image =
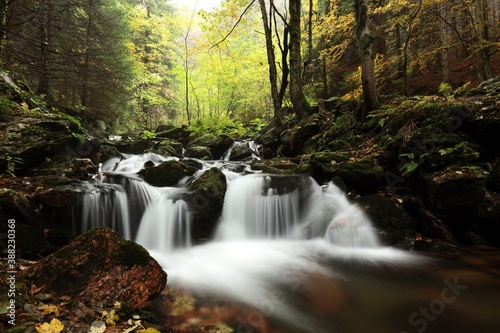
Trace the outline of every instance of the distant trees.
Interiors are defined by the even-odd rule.
[[[391,0],[381,1],[359,0],[260,0],[224,0],[220,7],[209,13],[200,12],[195,15],[174,10],[165,0],[0,0],[0,66],[24,77],[31,87],[49,101],[88,118],[109,120],[131,127],[138,125],[150,129],[163,122],[187,123],[205,118],[249,120],[269,117],[283,106],[293,106],[301,118],[310,113],[309,100],[338,96],[363,99],[366,111],[378,106],[379,95],[394,94],[406,95],[438,88],[427,85],[429,80],[446,82],[453,85],[463,85],[472,72],[479,80],[486,80],[499,73],[492,61],[499,57],[500,31],[500,0]],[[193,19],[192,29],[186,33],[191,15]]]
[[[361,72],[354,71],[356,65],[365,64],[370,57],[374,60],[374,72],[377,89],[385,93],[397,91],[404,95],[411,93],[417,83],[431,78],[455,84],[463,84],[450,67],[452,63],[468,63],[479,80],[485,80],[493,76],[491,62],[493,55],[498,54],[500,30],[497,0],[397,0],[381,1],[356,0],[352,2],[345,0],[318,1],[318,17],[316,29],[319,39],[324,42],[316,44],[320,51],[320,56],[326,64],[329,87],[329,95],[350,95],[360,92],[354,82],[368,82],[360,77],[365,66],[361,66]],[[368,46],[371,39],[372,55],[363,59],[363,51],[360,57],[353,57],[353,49]],[[362,28],[369,29],[371,38],[362,39]],[[367,14],[367,26],[359,25],[363,13]],[[462,66],[463,70],[468,71],[467,66]],[[339,75],[345,79],[339,80]],[[365,7],[366,11],[359,11]]]

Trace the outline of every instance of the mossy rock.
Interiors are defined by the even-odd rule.
[[[276,158],[254,161],[251,165],[252,169],[261,171],[264,173],[274,174],[281,175],[291,175],[300,174],[304,173],[304,169],[302,169],[300,165],[296,163],[291,159],[287,158],[283,158]]]
[[[170,160],[171,161],[166,161],[156,166],[145,168],[139,171],[138,174],[140,176],[147,182],[151,185],[159,187],[173,186],[177,184],[182,179],[186,177],[193,176],[196,171],[198,171],[198,168],[180,161],[176,161]]]
[[[210,133],[208,133],[195,138],[189,142],[186,149],[189,151],[195,147],[206,147],[210,152],[210,159],[220,159],[224,154],[231,146],[234,142],[229,136],[223,135],[218,136]],[[196,156],[191,156],[187,155],[190,157],[194,157]]]
[[[333,151],[324,151],[320,152],[315,152],[311,154],[310,153],[309,159],[310,163],[315,164],[320,164],[324,163],[329,164],[333,164],[343,162],[349,160],[351,154],[349,152],[345,151],[331,152]]]
[[[158,143],[158,144],[154,146],[154,150],[160,155],[165,156],[171,156],[182,157],[182,153],[183,147],[182,143],[176,141],[168,140],[163,140]]]
[[[382,186],[386,185],[385,181],[384,172],[377,159],[370,157],[355,160],[347,161],[326,165],[328,164],[323,164],[322,172],[330,178],[340,177],[342,180],[350,190],[354,190],[358,192],[367,194],[376,192]]]
[[[449,209],[469,207],[475,207],[484,200],[486,192],[485,187],[488,176],[486,172],[481,168],[464,166],[460,167],[452,166],[440,171],[423,175],[424,194],[427,201],[432,207],[439,209]]]
[[[213,158],[212,154],[209,148],[204,146],[191,146],[186,149],[186,154],[185,152],[186,157],[195,158],[202,160],[212,160]]]
[[[149,254],[146,250],[139,245],[127,240],[122,239],[117,232],[107,228],[95,228],[77,238],[72,242],[55,253],[40,260],[19,276],[29,285],[44,286],[44,291],[54,293],[58,296],[69,296],[79,300],[87,306],[96,307],[112,308],[115,302],[120,302],[133,309],[143,306],[147,300],[151,299],[160,294],[166,285],[167,275],[156,261]]]
[[[195,240],[206,239],[212,236],[222,211],[225,193],[227,188],[226,177],[220,169],[216,168],[211,168],[203,173],[200,177],[191,182],[187,187],[187,192],[184,196],[184,199],[188,204],[192,213],[193,223],[193,235]]]

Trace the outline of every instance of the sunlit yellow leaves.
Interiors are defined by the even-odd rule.
[[[54,314],[55,316],[59,316],[62,310],[59,306],[51,304],[48,305],[44,304],[37,307],[38,310],[41,311],[41,315],[45,315]]]
[[[42,333],[57,333],[61,332],[64,328],[64,326],[58,319],[54,318],[55,319],[52,319],[50,323],[40,323],[36,325],[36,328],[37,332]]]

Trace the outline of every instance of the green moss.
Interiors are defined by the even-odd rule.
[[[123,239],[118,247],[117,251],[115,254],[117,260],[119,264],[127,267],[131,267],[138,264],[145,267],[148,263],[150,256],[148,251],[143,247],[135,242]]]

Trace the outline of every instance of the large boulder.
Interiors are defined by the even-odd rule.
[[[159,187],[173,186],[177,184],[181,180],[186,177],[193,176],[195,172],[200,169],[190,164],[184,163],[181,161],[168,160],[156,166],[148,167],[141,170],[138,173],[143,179],[151,185]]]
[[[484,200],[485,196],[485,188],[488,175],[483,169],[474,167],[470,168],[466,167],[456,167],[452,166],[440,171],[422,175],[425,199],[436,209],[443,210],[470,207],[474,207]]]
[[[203,173],[200,177],[196,179],[188,185],[186,194],[184,199],[188,204],[192,213],[193,223],[193,235],[195,240],[207,239],[212,236],[219,218],[221,216],[225,193],[227,188],[226,177],[219,168],[211,168]]]
[[[160,294],[165,287],[167,279],[167,275],[160,266],[143,247],[131,241],[122,239],[115,231],[105,228],[96,228],[82,235],[55,253],[40,260],[20,275],[24,280],[31,285],[44,288],[44,292],[54,293],[58,296],[69,296],[82,302],[87,306],[112,308],[116,301],[134,309],[140,308],[147,301]]]
[[[33,168],[39,167],[47,158],[51,158],[58,154],[70,154],[74,147],[78,146],[80,138],[84,138],[80,126],[67,118],[62,114],[47,114],[43,119],[32,117],[13,116],[10,122],[0,122],[0,168],[5,170],[8,163],[8,157],[15,157],[20,159],[16,166],[16,175],[24,174]]]

